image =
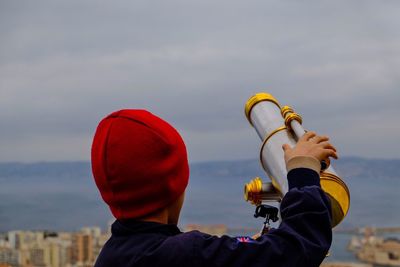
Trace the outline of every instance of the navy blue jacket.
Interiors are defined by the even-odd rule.
[[[307,267],[317,267],[323,261],[330,247],[332,238],[331,224],[330,203],[327,197],[320,187],[319,176],[315,171],[303,168],[290,170],[288,175],[289,191],[281,202],[281,215],[282,221],[279,227],[256,239],[242,239],[226,236],[218,237],[195,231],[183,233],[174,225],[134,221],[115,221],[112,226],[112,235],[103,248],[94,267],[166,266],[189,266],[193,267],[202,266],[239,266],[294,267],[298,266]]]

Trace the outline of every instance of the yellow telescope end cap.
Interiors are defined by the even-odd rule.
[[[262,92],[260,93],[258,93],[249,98],[245,105],[245,113],[246,117],[249,121],[251,124],[250,115],[251,109],[258,103],[262,101],[268,101],[273,103],[277,105],[279,109],[281,109],[279,104],[277,100],[270,94]]]
[[[321,187],[325,192],[331,201],[332,221],[332,227],[334,227],[340,223],[344,218],[347,214],[350,207],[350,193],[348,188],[344,182],[337,176],[331,173],[326,172],[322,172],[320,176]]]

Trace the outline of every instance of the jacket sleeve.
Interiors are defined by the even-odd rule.
[[[249,238],[242,240],[226,236],[218,237],[202,234],[198,232],[195,238],[194,259],[200,266],[268,266],[277,267],[290,266],[315,267],[319,266],[325,257],[331,244],[332,238],[330,206],[329,200],[320,187],[320,181],[318,173],[310,169],[302,168],[295,168],[288,173],[289,191],[282,200],[281,207],[281,214],[282,222],[277,229],[270,230],[268,234],[262,236],[255,240]]]

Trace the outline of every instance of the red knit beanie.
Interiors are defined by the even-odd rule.
[[[188,183],[189,171],[186,148],[184,143],[178,132],[164,120],[144,110],[120,110],[109,115],[100,122],[95,133],[91,151],[92,169],[95,181],[103,199],[109,206],[113,214],[117,219],[138,218],[166,207],[178,198],[184,191]]]

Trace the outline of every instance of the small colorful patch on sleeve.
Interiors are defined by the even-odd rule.
[[[250,237],[246,236],[239,236],[241,237],[236,237],[237,242],[240,243],[255,243],[256,241]]]

